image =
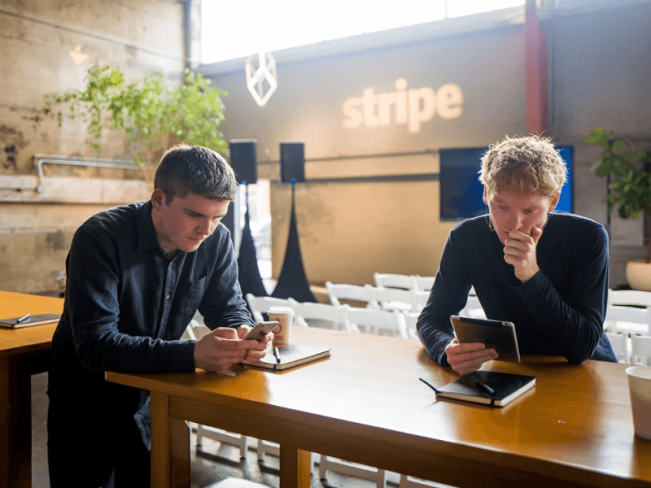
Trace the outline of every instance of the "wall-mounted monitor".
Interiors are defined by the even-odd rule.
[[[440,221],[458,221],[484,214],[489,210],[483,201],[483,186],[479,180],[479,173],[481,166],[481,158],[489,148],[440,149]],[[562,189],[561,194],[556,210],[573,213],[573,185],[572,181],[574,152],[573,146],[556,146],[568,169],[568,175],[566,183]]]

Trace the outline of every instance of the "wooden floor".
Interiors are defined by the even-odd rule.
[[[274,488],[279,487],[278,468],[278,459],[268,455],[263,466],[259,465],[255,450],[251,450],[246,460],[239,460],[239,450],[205,438],[200,451],[192,450],[192,488],[201,488],[227,477],[236,477],[249,479]],[[48,398],[46,393],[47,387],[47,373],[32,376],[33,432],[33,458],[32,463],[33,488],[49,488],[47,457],[47,440],[46,425]],[[317,467],[312,477],[312,488],[377,488],[374,482],[328,472],[326,481],[320,481]],[[390,486],[396,487],[399,481],[396,475],[391,474],[388,479]]]

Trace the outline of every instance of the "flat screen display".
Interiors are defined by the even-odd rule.
[[[487,207],[483,201],[483,186],[479,180],[479,173],[481,166],[481,158],[489,148],[440,149],[440,221],[458,221],[484,214],[488,212]],[[556,210],[564,211],[569,213],[573,212],[573,182],[572,184],[574,146],[556,146],[568,169],[568,175],[566,183],[562,189],[561,194]]]

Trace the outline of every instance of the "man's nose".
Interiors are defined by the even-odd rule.
[[[515,213],[514,218],[512,229],[515,230],[521,231],[524,225],[525,221],[524,215],[519,213]]]
[[[203,222],[202,224],[197,226],[197,231],[199,234],[206,235],[210,235],[212,231],[210,222]]]

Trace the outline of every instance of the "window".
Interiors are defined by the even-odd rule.
[[[234,0],[226,2],[215,0],[202,0],[201,9],[202,63],[211,63],[250,56],[262,52],[269,52],[326,41],[451,18],[524,5],[525,0],[403,0],[398,3],[386,0]]]

